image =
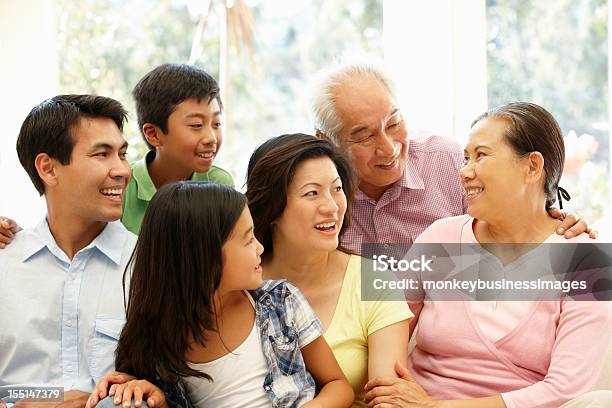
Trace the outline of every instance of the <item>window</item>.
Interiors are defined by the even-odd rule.
[[[258,144],[271,137],[290,132],[313,133],[306,98],[307,83],[313,73],[344,53],[357,52],[377,53],[382,57],[382,0],[341,1],[305,0],[288,2],[280,0],[224,1],[175,0],[164,2],[153,0],[104,1],[90,0],[79,2],[63,0],[59,3],[59,43],[60,87],[63,92],[94,92],[112,96],[124,103],[132,114],[125,134],[130,143],[130,159],[140,158],[146,150],[140,135],[130,92],[140,77],[156,66],[165,62],[193,63],[220,80],[226,112],[224,116],[225,132],[223,145],[216,163],[229,170],[235,177],[238,188],[242,187],[250,154]]]
[[[471,121],[486,109],[511,101],[522,100],[541,104],[557,118],[566,136],[566,166],[562,184],[573,196],[568,206],[598,228],[603,238],[611,238],[612,222],[610,216],[612,193],[610,129],[612,110],[610,105],[611,35],[608,28],[612,13],[609,0],[439,0],[424,2],[384,0],[385,62],[398,81],[399,94],[409,127],[414,130],[432,131],[454,138],[461,146],[465,143]]]
[[[610,167],[609,163],[610,145],[609,89],[608,44],[608,5],[606,0],[488,0],[486,5],[488,29],[487,50],[487,65],[488,69],[487,90],[489,107],[516,100],[532,101],[541,105],[551,112],[559,122],[566,137],[566,163],[561,184],[572,196],[569,206],[592,223],[601,220],[609,209],[610,185]]]

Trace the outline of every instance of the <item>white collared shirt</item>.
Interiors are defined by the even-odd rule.
[[[35,228],[19,232],[10,245],[0,252],[0,385],[38,385],[61,386],[68,390],[92,391],[95,384],[104,374],[114,368],[114,353],[125,316],[122,280],[124,271],[136,241],[136,236],[126,230],[119,221],[109,223],[91,243],[76,254],[72,260],[59,248],[50,232],[47,221],[43,219]]]

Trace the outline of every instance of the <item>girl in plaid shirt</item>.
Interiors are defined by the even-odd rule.
[[[100,382],[90,398],[88,408],[109,394],[115,398],[102,400],[100,407],[116,404],[142,406],[144,401],[150,406],[201,407],[348,407],[352,403],[353,393],[324,338],[319,321],[299,290],[285,281],[263,281],[260,256],[264,249],[253,235],[253,224],[244,195],[226,186],[200,182],[180,182],[164,186],[157,193],[146,212],[131,264],[132,268],[126,323],[121,334],[116,354],[116,368],[120,373],[111,373]]]

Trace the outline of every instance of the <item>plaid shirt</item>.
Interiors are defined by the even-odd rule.
[[[463,164],[463,153],[457,144],[441,136],[430,136],[422,139],[410,140],[407,162],[402,178],[385,191],[377,202],[358,189],[350,206],[350,225],[341,237],[341,246],[361,254],[361,243],[410,243],[437,219],[464,214],[468,209],[464,190],[460,183],[459,170]]]
[[[315,394],[315,381],[306,369],[301,353],[301,349],[322,335],[323,329],[317,317],[299,290],[291,284],[283,280],[265,281],[260,288],[250,292],[255,302],[256,316],[263,351],[269,370],[262,385],[271,402],[271,407],[297,407],[314,398]],[[193,407],[182,384],[169,385],[161,384],[170,408]]]

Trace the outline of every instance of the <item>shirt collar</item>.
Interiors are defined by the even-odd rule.
[[[50,231],[46,217],[40,221],[32,231],[32,236],[25,240],[22,255],[22,261],[24,262],[45,247],[56,257],[65,262],[70,263],[69,259],[57,244]],[[94,248],[96,248],[110,260],[118,266],[121,260],[124,241],[116,238],[121,235],[121,229],[124,228],[118,220],[107,224],[100,234],[88,245],[79,252]]]
[[[154,150],[150,150],[143,158],[133,163],[132,168],[132,176],[135,180],[137,185],[137,194],[139,200],[150,201],[156,192],[157,191],[148,171],[147,163],[154,159],[156,153]]]
[[[48,237],[54,242],[50,233],[47,222],[46,217],[35,226],[31,232],[30,236],[24,240],[22,254],[22,261],[24,262],[28,259],[33,255],[38,252],[46,246],[48,246]],[[27,231],[23,231],[19,233],[28,233]]]
[[[124,239],[117,239],[123,236],[126,231],[125,228],[120,221],[112,221],[114,222],[109,222],[103,230],[86,248],[95,247],[118,266],[120,264],[122,256],[124,244]]]
[[[402,177],[399,181],[399,185],[402,187],[412,189],[424,189],[424,184],[423,180],[418,171],[415,163],[418,159],[416,155],[413,151],[413,149],[409,149],[408,156],[405,167]]]

